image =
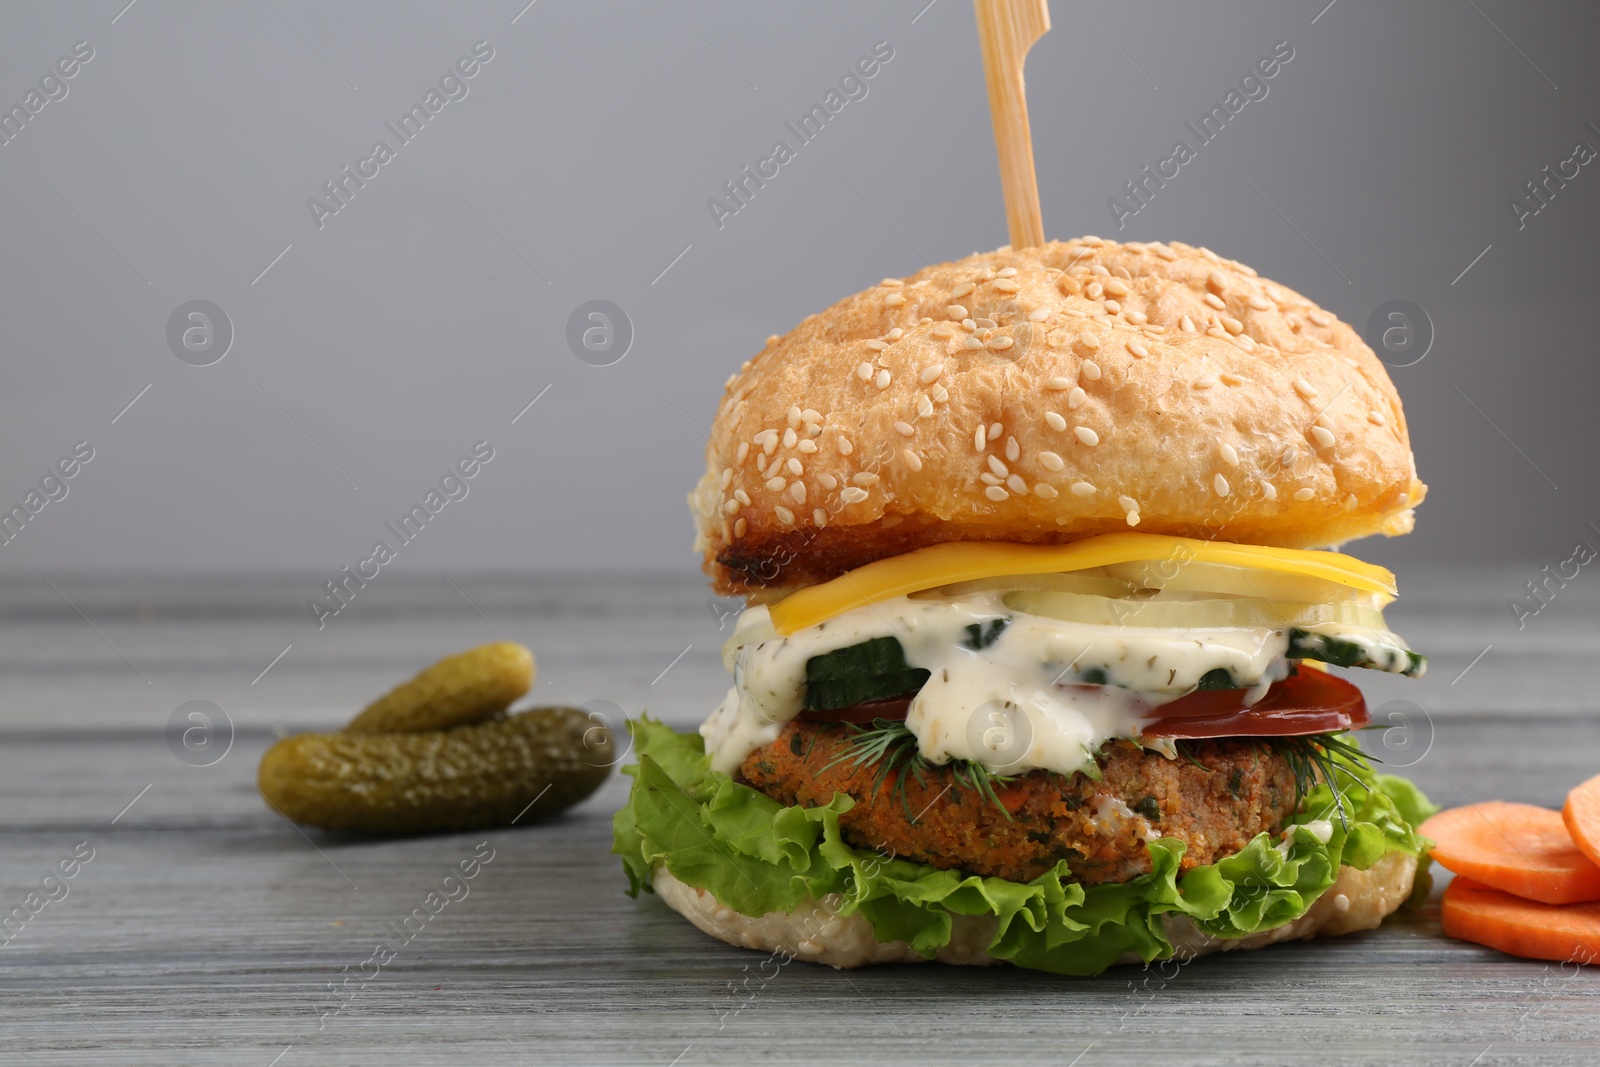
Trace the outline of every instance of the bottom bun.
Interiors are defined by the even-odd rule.
[[[836,893],[806,902],[789,912],[773,912],[757,917],[745,916],[718,902],[709,892],[684,884],[658,863],[652,875],[652,886],[664,901],[702,931],[737,947],[785,954],[809,962],[849,969],[870,964],[930,962],[904,941],[878,942],[869,921],[859,914],[843,916],[837,912],[842,900]],[[1335,881],[1301,917],[1284,925],[1240,938],[1221,939],[1204,932],[1184,915],[1163,915],[1164,932],[1180,961],[1215,952],[1258,948],[1285,941],[1374,929],[1411,894],[1418,858],[1402,851],[1389,851],[1366,871],[1344,866]],[[987,953],[997,925],[994,917],[954,915],[950,940],[933,958],[940,963],[990,965],[1006,962]],[[1117,961],[1125,965],[1145,962],[1131,952]]]

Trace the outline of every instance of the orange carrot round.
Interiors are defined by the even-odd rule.
[[[1447,936],[1488,946],[1509,954],[1536,959],[1590,964],[1600,961],[1600,903],[1554,905],[1527,900],[1459,876],[1454,879],[1445,892],[1442,905],[1443,931]]]
[[[1524,804],[1494,801],[1446,810],[1425,821],[1419,831],[1436,842],[1431,856],[1448,869],[1489,887],[1548,904],[1565,904],[1600,900],[1600,867],[1577,847],[1560,812]]]
[[[1600,776],[1596,776],[1579,785],[1569,793],[1562,812],[1567,829],[1578,848],[1593,862],[1600,865]]]

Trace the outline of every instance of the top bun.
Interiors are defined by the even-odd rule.
[[[1382,364],[1352,328],[1300,295],[1204,248],[1180,244],[1123,244],[1087,237],[1018,251],[1007,248],[924,269],[847,298],[769,343],[728,381],[707,448],[707,472],[690,498],[707,570],[719,591],[764,598],[833,577],[861,564],[938,542],[975,539],[1057,543],[1126,529],[1281,547],[1325,547],[1375,533],[1409,533],[1426,488],[1418,480],[1399,398]]]

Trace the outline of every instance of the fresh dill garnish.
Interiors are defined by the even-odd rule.
[[[871,792],[876,793],[891,773],[896,774],[896,791],[909,821],[914,824],[919,816],[911,814],[905,786],[908,775],[925,788],[928,775],[941,766],[926,759],[918,749],[915,736],[903,720],[889,720],[879,718],[867,724],[844,724],[851,735],[844,746],[821,770],[825,771],[846,762],[857,768],[876,765]],[[979,761],[954,760],[947,764],[955,784],[973,792],[991,803],[1011,822],[1011,816],[995,790],[995,782],[1004,784],[1012,780],[1011,776],[1000,775]]]

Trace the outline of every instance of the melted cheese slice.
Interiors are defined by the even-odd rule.
[[[1123,563],[1148,561],[1158,568],[1199,561],[1316,578],[1378,595],[1385,603],[1398,595],[1393,574],[1386,569],[1340,553],[1265,547],[1152,534],[1117,533],[1093,537],[1063,545],[1039,545],[984,541],[943,543],[864,565],[833,580],[800,590],[771,607],[771,620],[778,633],[786,636],[826,621],[855,608],[958,582],[1002,576],[1068,572]]]

